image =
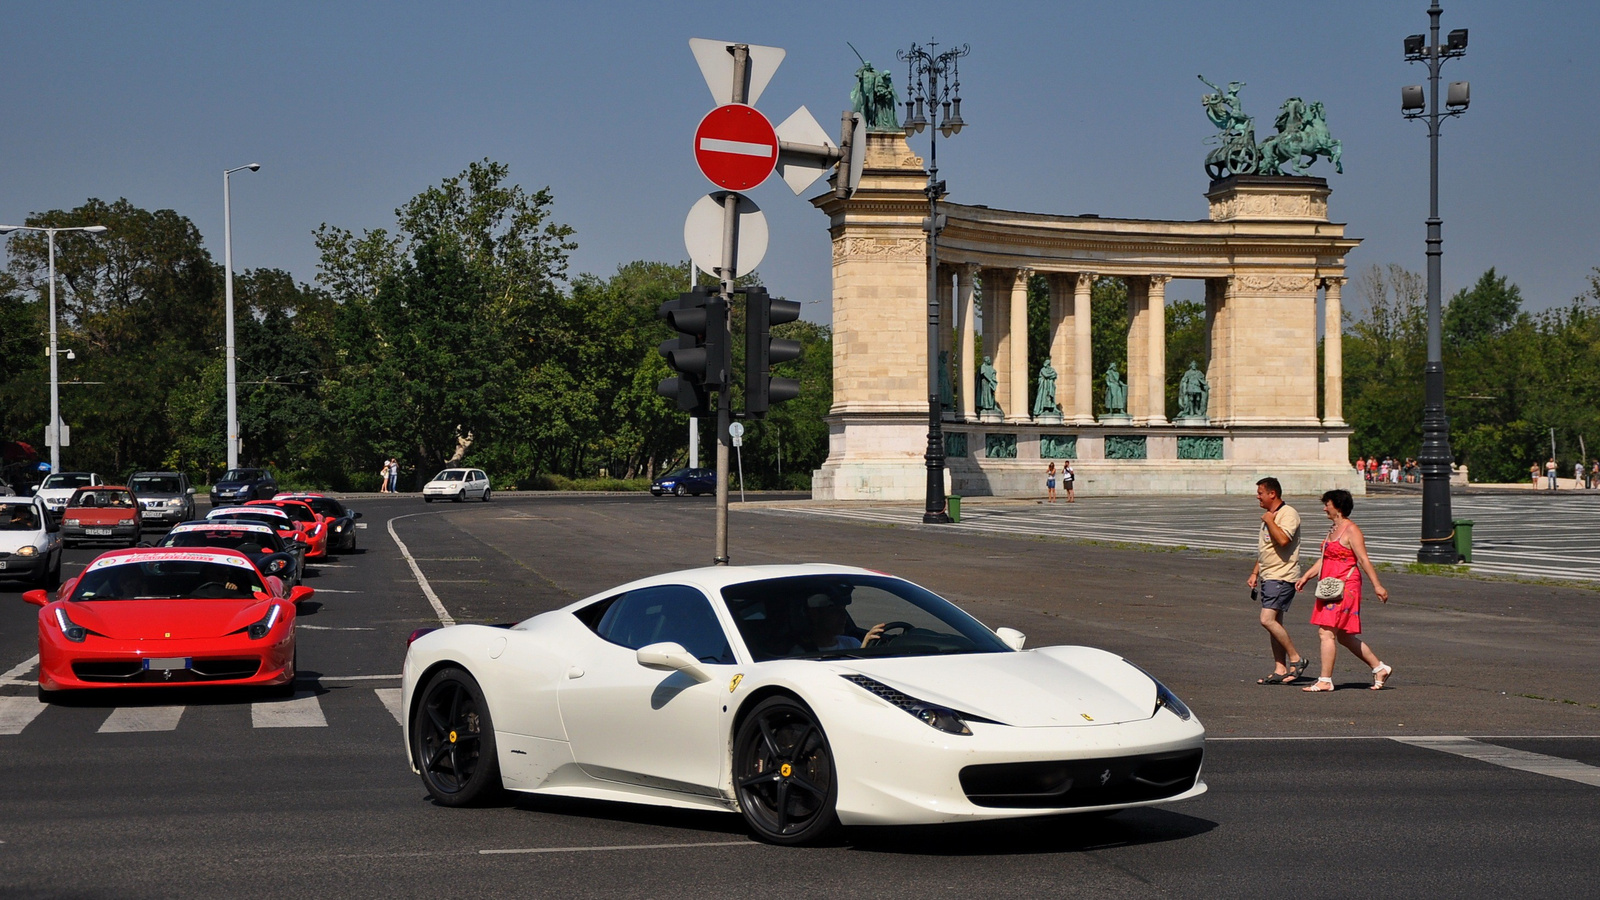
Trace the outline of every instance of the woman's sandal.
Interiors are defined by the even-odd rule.
[[[1333,682],[1331,678],[1327,678],[1319,677],[1314,685],[1302,688],[1302,692],[1329,692],[1335,690]]]
[[[1369,690],[1382,690],[1393,674],[1393,668],[1386,664],[1382,664],[1373,670],[1374,678],[1374,683]]]

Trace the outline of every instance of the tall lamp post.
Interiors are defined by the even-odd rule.
[[[1428,124],[1429,148],[1429,216],[1427,220],[1427,360],[1424,371],[1425,393],[1419,462],[1423,477],[1423,511],[1418,562],[1454,565],[1458,560],[1453,540],[1454,529],[1451,512],[1450,475],[1453,461],[1444,406],[1445,392],[1442,359],[1442,322],[1441,293],[1442,221],[1439,215],[1439,138],[1442,119],[1462,115],[1470,103],[1470,87],[1466,81],[1449,83],[1443,112],[1440,107],[1440,70],[1444,61],[1463,56],[1469,39],[1466,28],[1450,31],[1441,45],[1440,38],[1441,6],[1434,0],[1429,8],[1430,33],[1407,36],[1403,42],[1406,61],[1426,63],[1429,74],[1427,99],[1421,84],[1402,87],[1402,114],[1409,119],[1421,119]]]
[[[259,170],[260,164],[253,163],[224,171],[225,267],[226,339],[227,423],[227,468],[231,470],[238,467],[239,428],[237,415],[233,283],[233,274],[231,256],[231,223],[230,180],[231,174],[247,169],[253,172]]]
[[[929,204],[929,216],[925,225],[929,238],[929,253],[927,293],[929,425],[925,458],[927,471],[924,523],[950,523],[944,490],[945,453],[942,432],[938,356],[940,344],[940,304],[938,278],[937,238],[942,226],[938,212],[938,201],[945,193],[945,183],[938,179],[937,140],[940,133],[949,138],[965,127],[960,110],[958,60],[971,52],[966,44],[936,52],[938,44],[930,41],[926,47],[913,43],[909,50],[897,51],[897,58],[908,63],[905,129],[908,136],[930,129],[931,140],[929,174],[925,191]]]
[[[106,226],[46,227],[0,225],[0,235],[16,231],[26,231],[41,232],[47,234],[49,251],[49,349],[51,396],[50,420],[46,428],[47,443],[50,447],[52,474],[60,470],[60,436],[59,383],[56,308],[55,235],[59,232],[82,232],[90,234],[97,234],[107,231]]]

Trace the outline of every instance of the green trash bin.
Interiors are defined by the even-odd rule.
[[[947,512],[952,522],[959,522],[961,517],[961,502],[962,498],[958,495],[949,495],[947,498]]]
[[[1472,532],[1475,521],[1464,519],[1457,519],[1453,521],[1454,529],[1454,543],[1458,558],[1467,563],[1472,563]]]

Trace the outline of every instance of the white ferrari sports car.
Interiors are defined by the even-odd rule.
[[[757,837],[783,845],[812,841],[838,825],[921,824],[1112,810],[1193,798],[1203,793],[1204,729],[1183,702],[1144,670],[1112,653],[1077,645],[1023,650],[1024,635],[1009,628],[992,631],[948,601],[904,579],[859,568],[815,564],[695,569],[643,579],[507,627],[461,625],[413,634],[402,674],[409,761],[437,803],[468,805],[499,789],[741,813]]]

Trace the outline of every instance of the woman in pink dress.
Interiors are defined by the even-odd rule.
[[[1316,599],[1311,624],[1319,626],[1321,648],[1320,675],[1315,684],[1301,689],[1306,692],[1327,692],[1335,689],[1332,677],[1338,646],[1342,645],[1370,666],[1374,677],[1373,690],[1381,690],[1394,673],[1392,667],[1382,662],[1361,638],[1360,607],[1363,571],[1371,580],[1373,591],[1382,603],[1387,603],[1388,591],[1382,586],[1368,555],[1362,531],[1349,517],[1353,509],[1353,496],[1346,490],[1331,490],[1321,496],[1324,511],[1332,523],[1318,562],[1307,570],[1295,584],[1298,591],[1313,579],[1336,578],[1344,580],[1343,596],[1329,600]]]

